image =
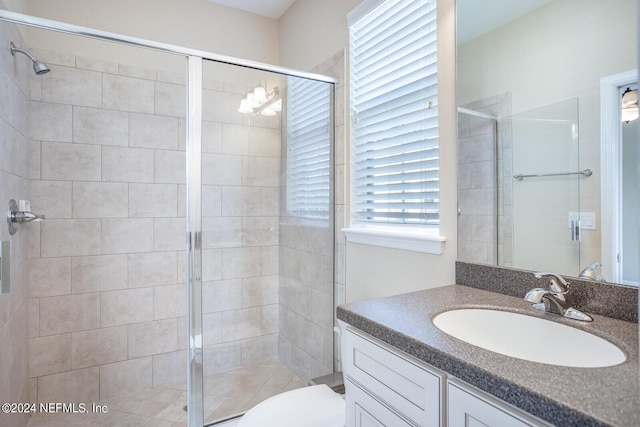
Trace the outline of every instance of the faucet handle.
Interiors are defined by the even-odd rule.
[[[535,278],[549,277],[549,288],[552,292],[560,294],[567,294],[569,289],[569,283],[561,276],[555,273],[549,272],[538,272],[534,273]]]

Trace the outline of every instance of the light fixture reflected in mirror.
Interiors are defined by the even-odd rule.
[[[273,116],[282,110],[282,100],[279,94],[279,90],[277,86],[269,91],[267,89],[265,81],[261,81],[259,85],[252,91],[248,93],[246,97],[241,100],[238,112],[245,114],[260,114],[264,116]]]
[[[628,87],[625,91],[622,96],[622,101],[621,120],[626,124],[632,121],[637,119],[640,115],[638,105],[638,90],[633,88],[633,90]]]

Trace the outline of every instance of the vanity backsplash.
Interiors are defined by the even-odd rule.
[[[629,286],[597,281],[585,280],[568,276],[563,276],[570,284],[569,294],[574,302],[575,307],[589,314],[596,314],[638,323],[638,288]],[[546,288],[548,283],[546,278],[537,279],[531,271],[456,261],[455,275],[457,284],[523,298],[528,291],[533,288]]]

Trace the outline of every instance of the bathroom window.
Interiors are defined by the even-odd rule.
[[[349,14],[351,58],[351,79],[352,207],[352,226],[346,234],[352,241],[368,234],[400,236],[439,241],[439,184],[436,7],[436,0],[370,0],[363,3]]]
[[[295,77],[288,79],[287,110],[287,148],[286,155],[287,169],[286,194],[287,212],[293,217],[313,219],[328,219],[330,211],[330,173],[331,111],[330,84]]]

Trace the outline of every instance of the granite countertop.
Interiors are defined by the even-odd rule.
[[[640,395],[638,345],[638,324],[593,314],[594,322],[580,322],[536,311],[524,299],[461,285],[451,285],[432,289],[338,306],[337,315],[339,319],[400,350],[552,424],[560,426],[638,426],[640,422]],[[489,308],[518,312],[567,324],[602,337],[617,345],[628,357],[621,365],[601,368],[576,368],[556,366],[527,361],[506,356],[477,347],[457,339],[439,330],[432,322],[433,317],[442,312],[459,308]],[[536,337],[542,341],[545,337]]]

